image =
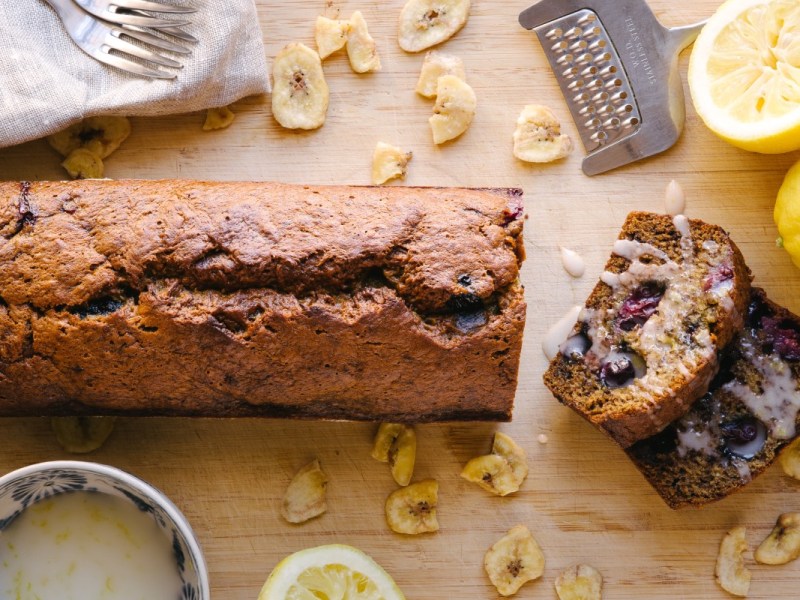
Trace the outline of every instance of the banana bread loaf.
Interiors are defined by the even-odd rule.
[[[750,292],[750,274],[738,249],[722,229],[696,220],[634,211],[628,217],[605,270],[582,310],[572,336],[565,342],[543,378],[546,384],[558,399],[610,435],[624,447],[654,435],[688,411],[692,403],[706,392],[718,366],[718,353],[741,328]]]
[[[742,488],[771,464],[782,449],[798,436],[800,395],[800,318],[768,300],[762,290],[754,288],[745,327],[725,352],[721,368],[708,393],[694,404],[689,413],[652,438],[637,443],[626,452],[670,507],[697,506],[721,499]]]
[[[0,415],[116,414],[147,415],[238,416],[252,415],[417,422],[441,420],[507,420],[511,416],[526,309],[518,275],[523,257],[521,191],[511,190],[298,186],[269,183],[222,183],[183,181],[87,181],[0,184]]]

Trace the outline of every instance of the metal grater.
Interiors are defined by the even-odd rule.
[[[602,173],[663,151],[671,147],[680,136],[685,118],[684,94],[677,67],[679,52],[694,40],[704,23],[670,29],[661,25],[644,0],[543,0],[519,14],[520,25],[536,32],[560,86],[587,152],[582,165],[584,173],[590,176]]]

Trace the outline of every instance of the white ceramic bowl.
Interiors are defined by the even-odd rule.
[[[180,600],[210,600],[210,592],[206,564],[199,544],[186,518],[174,504],[159,490],[140,479],[117,468],[93,462],[75,461],[50,461],[27,466],[0,477],[0,534],[27,507],[41,500],[57,494],[74,491],[87,491],[98,492],[122,498],[132,503],[140,510],[150,514],[158,526],[172,542],[173,551],[182,583]]]

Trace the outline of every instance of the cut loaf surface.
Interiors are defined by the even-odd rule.
[[[745,328],[726,350],[720,371],[707,394],[695,403],[689,413],[652,438],[639,442],[628,450],[628,455],[670,507],[698,506],[721,499],[742,488],[771,464],[783,448],[798,436],[800,395],[800,318],[768,300],[762,290],[754,288]]]
[[[0,415],[127,414],[234,416],[256,415],[371,420],[418,421],[479,419],[506,420],[511,416],[526,307],[517,274],[523,257],[521,193],[517,190],[295,186],[267,182],[103,181],[0,183]]]
[[[651,437],[688,411],[692,403],[706,392],[718,366],[718,353],[742,327],[750,290],[750,274],[738,249],[723,229],[697,220],[635,211],[629,215],[600,280],[587,300],[571,337],[567,340],[545,374],[544,381],[558,400],[571,407],[626,448],[639,440]]]

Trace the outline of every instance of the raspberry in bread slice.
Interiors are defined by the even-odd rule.
[[[722,366],[708,393],[694,404],[689,413],[652,438],[639,442],[627,450],[629,456],[670,507],[697,506],[721,499],[740,489],[765,470],[788,444],[798,436],[800,401],[800,318],[768,300],[762,290],[754,288],[744,330],[726,349]]]
[[[688,411],[692,403],[705,393],[718,368],[718,353],[741,328],[750,293],[750,274],[738,249],[723,229],[697,220],[635,211],[628,216],[605,270],[581,312],[572,336],[567,340],[543,377],[554,396],[604,431],[624,447],[654,435]]]

